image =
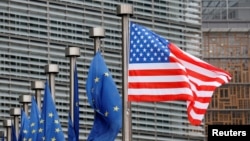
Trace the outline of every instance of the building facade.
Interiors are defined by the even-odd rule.
[[[131,18],[131,20],[147,27],[166,38],[191,54],[201,57],[201,0],[102,0],[0,0],[0,7],[0,81],[0,129],[4,130],[1,121],[10,117],[9,112],[10,108],[20,107],[19,98],[20,95],[29,94],[34,95],[34,91],[31,90],[31,82],[38,80],[45,81],[47,77],[44,70],[47,64],[57,64],[59,67],[59,72],[56,76],[55,81],[55,101],[62,126],[66,137],[69,106],[69,67],[69,58],[65,58],[65,48],[73,46],[80,47],[81,51],[81,56],[77,58],[78,75],[79,79],[80,113],[80,140],[86,140],[92,126],[94,114],[87,101],[85,86],[90,62],[94,54],[93,39],[89,37],[89,30],[93,27],[103,27],[105,30],[105,38],[101,39],[101,48],[103,56],[116,83],[120,91],[122,80],[121,74],[122,70],[121,61],[121,17],[117,16],[116,9],[117,5],[124,3],[133,5],[134,9],[134,14]],[[191,126],[187,119],[186,103],[181,101],[172,101],[174,102],[151,103],[132,103],[132,140],[135,141],[200,141],[204,140],[204,126]],[[121,141],[121,132],[116,139]]]
[[[250,0],[202,0],[202,5],[203,9],[202,14],[203,48],[203,55],[204,59],[208,62],[224,69],[228,71],[232,76],[232,80],[228,84],[218,88],[213,97],[209,107],[206,115],[205,120],[206,125],[220,124],[241,125],[250,124],[250,62],[249,63],[250,55],[249,51],[250,47],[250,15],[248,14],[250,11]]]

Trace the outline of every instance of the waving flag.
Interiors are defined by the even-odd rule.
[[[40,112],[38,108],[37,104],[34,97],[32,97],[31,109],[30,118],[29,130],[28,139],[34,141],[36,141],[37,140],[38,128],[40,116]]]
[[[26,114],[22,108],[21,113],[21,120],[20,131],[18,139],[18,141],[23,141],[28,140],[28,137],[29,133],[28,135],[30,121],[29,120],[28,116]]]
[[[86,88],[87,92],[88,100],[91,106],[95,111],[94,123],[91,131],[89,135],[87,140],[90,141],[114,141],[116,137],[122,126],[122,110],[121,99],[117,88],[115,82],[114,82],[110,73],[102,57],[100,52],[97,52],[92,61],[90,67],[86,84]]]
[[[59,119],[59,117],[56,110],[55,104],[52,98],[49,86],[47,81],[46,80],[45,87],[45,91],[43,100],[43,104],[42,108],[41,117],[39,123],[39,131],[38,129],[39,135],[38,133],[37,140],[40,141],[44,140],[59,141],[64,141],[64,133],[63,133]]]
[[[128,101],[149,101],[153,102],[157,101],[180,100],[187,100],[187,109],[189,121],[194,125],[200,125],[210,101],[212,95],[216,88],[229,81],[231,78],[230,74],[223,70],[215,67],[183,51],[175,45],[167,40],[146,28],[132,22],[130,24],[130,54],[128,70]]]
[[[75,132],[71,118],[70,114],[69,113],[68,124],[68,141],[76,141],[76,137]]]
[[[14,125],[12,123],[11,130],[11,141],[17,141],[16,133]]]

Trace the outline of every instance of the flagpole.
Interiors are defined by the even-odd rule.
[[[12,127],[11,119],[7,119],[3,121],[3,126],[5,127],[7,135],[7,137],[6,135],[7,141],[11,141],[12,137],[11,139],[11,125]]]
[[[22,95],[20,96],[19,97],[19,102],[23,104],[23,109],[27,116],[29,115],[28,108],[28,104],[31,103],[31,95]]]
[[[129,102],[128,101],[127,95],[128,91],[128,68],[128,52],[129,34],[129,18],[133,13],[133,7],[130,5],[126,4],[122,4],[117,7],[117,15],[121,16],[122,18],[122,77],[123,83],[122,81],[123,87],[122,85],[123,101],[123,120],[122,139],[124,141],[130,141],[132,140],[131,129],[132,131],[131,124],[131,103]]]
[[[50,89],[53,100],[55,100],[55,75],[59,72],[59,68],[58,65],[54,64],[49,64],[45,66],[45,73],[49,75],[49,81]]]
[[[105,34],[105,32],[103,28],[101,27],[94,27],[96,28],[91,28],[89,31],[89,36],[90,38],[94,38],[94,54],[96,54],[96,52],[100,50],[101,45],[100,40],[102,38],[104,38]]]
[[[40,111],[41,109],[41,92],[44,88],[44,82],[42,81],[36,80],[38,81],[33,81],[31,84],[31,89],[34,90],[35,90],[35,94],[37,105]]]
[[[68,47],[70,48],[66,48],[65,52],[65,56],[70,58],[70,114],[72,122],[73,124],[74,122],[74,103],[75,105],[74,100],[74,73],[76,61],[76,57],[79,57],[80,55],[80,48],[76,47]]]
[[[21,109],[19,108],[14,108],[10,109],[10,115],[13,116],[14,122],[14,124],[16,136],[17,138],[19,134],[19,117],[21,114]]]

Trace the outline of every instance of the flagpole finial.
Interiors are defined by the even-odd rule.
[[[91,28],[89,31],[89,36],[90,38],[94,38],[94,54],[98,51],[99,51],[101,46],[100,39],[105,37],[105,32],[104,28],[100,27],[93,27],[95,28]]]
[[[21,114],[21,109],[19,108],[14,108],[10,109],[10,115],[13,116],[14,120],[14,124],[16,135],[17,136],[18,136],[19,130],[19,117]]]
[[[49,74],[49,82],[51,93],[53,100],[55,100],[55,75],[59,72],[59,68],[57,64],[49,64],[45,66],[45,73],[48,74]]]
[[[28,104],[31,103],[32,99],[31,101],[31,95],[23,95],[19,96],[19,102],[23,104],[23,108],[26,114],[28,115]]]
[[[65,56],[68,57],[79,57],[80,55],[80,48],[78,47],[69,47],[65,49]]]
[[[128,4],[120,4],[122,5],[118,5],[117,8],[117,15],[131,15],[132,17],[133,13],[133,6]]]
[[[58,65],[54,64],[49,64],[45,66],[45,73],[58,73],[59,72],[59,68]]]
[[[35,90],[35,95],[38,108],[41,109],[41,92],[44,88],[44,82],[42,81],[36,80],[38,81],[33,81],[31,84],[31,89],[34,90]]]
[[[12,123],[11,119],[5,119],[3,122],[3,126],[5,127],[7,132],[7,136],[5,137],[7,137],[7,141],[11,141],[11,136],[12,138],[11,133],[11,129]]]
[[[90,29],[89,32],[89,37],[92,38],[99,37],[100,38],[104,38],[105,36],[105,32],[104,28],[100,27],[94,27]]]

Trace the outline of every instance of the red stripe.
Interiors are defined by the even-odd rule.
[[[128,101],[141,102],[157,102],[164,101],[179,100],[183,100],[187,101],[185,100],[192,101],[193,99],[193,97],[189,95],[183,94],[180,94],[176,95],[156,95],[158,96],[152,95],[128,95]]]
[[[188,82],[144,82],[146,83],[142,82],[132,82],[128,83],[128,88],[148,88],[152,89],[157,88],[190,88],[190,86]]]
[[[173,75],[177,75],[186,74],[186,72],[180,69],[160,69],[154,70],[156,69],[151,70],[153,69],[149,69],[147,70],[129,70],[128,75],[131,76],[164,76]]]

